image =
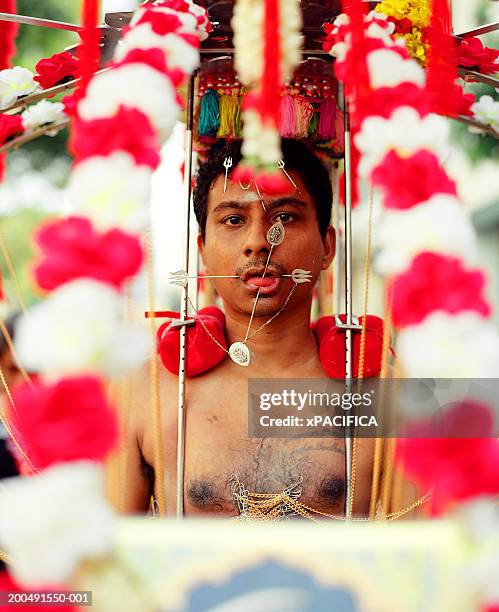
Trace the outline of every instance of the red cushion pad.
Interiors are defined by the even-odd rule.
[[[345,330],[337,327],[333,316],[327,316],[318,320],[314,327],[315,332],[318,338],[320,351],[320,360],[328,376],[332,378],[345,378],[346,374],[345,357]],[[383,319],[373,315],[366,315],[366,331],[363,376],[367,378],[378,376],[381,370],[383,335]],[[361,335],[361,330],[354,330],[352,342],[353,348],[353,376],[358,378]],[[347,315],[342,314],[339,319],[344,323]],[[359,323],[362,324],[364,317],[359,317]]]
[[[206,328],[222,347],[227,347],[225,336],[225,316],[219,308],[214,306],[209,306],[199,311],[198,315],[190,318],[195,320],[195,323],[187,326],[187,358],[186,375],[190,377],[198,375],[215,367],[226,357],[227,353],[218,346],[204,329]],[[158,352],[165,368],[174,374],[178,375],[179,371],[180,343],[180,327],[171,327],[170,321],[160,326],[157,332],[157,342]],[[171,317],[179,318],[178,313],[169,313]],[[203,321],[204,327],[200,324],[199,319]]]

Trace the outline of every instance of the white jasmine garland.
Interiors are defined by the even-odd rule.
[[[80,461],[54,466],[44,470],[39,477],[21,477],[4,480],[0,489],[0,546],[12,559],[13,565],[9,568],[16,580],[29,588],[51,584],[61,584],[69,580],[81,561],[101,557],[112,550],[114,514],[105,498],[103,468],[95,462]]]
[[[237,73],[240,80],[246,84],[251,84],[259,81],[263,72],[263,31],[264,3],[250,0],[239,0],[235,3],[232,21],[232,27],[234,34],[233,40],[236,51],[234,60]]]
[[[9,107],[17,101],[20,97],[28,95],[39,89],[39,85],[34,79],[34,75],[31,71],[21,67],[5,69],[0,71],[0,111]]]
[[[477,259],[476,240],[473,230],[465,211],[456,198],[446,194],[437,194],[428,201],[404,210],[385,209],[375,227],[374,240],[377,253],[374,260],[374,267],[379,274],[386,276],[402,273],[409,267],[413,258],[423,251],[430,251],[459,257],[469,265],[474,265]]]
[[[26,131],[31,131],[48,124],[55,124],[60,123],[66,120],[67,116],[64,109],[64,104],[59,102],[53,103],[47,100],[43,100],[31,106],[22,113],[23,125]],[[46,133],[50,136],[56,134],[57,130]]]
[[[232,21],[232,26],[234,33],[234,44],[236,49],[235,64],[238,75],[241,81],[246,84],[250,84],[260,81],[263,73],[264,39],[263,27],[264,19],[264,3],[251,0],[238,0],[235,6]],[[281,75],[284,83],[291,78],[295,68],[301,60],[301,51],[303,39],[301,32],[302,20],[300,4],[297,0],[280,0],[280,27]]]
[[[78,108],[81,118],[87,120],[114,116],[117,112],[120,105],[136,108],[146,114],[158,132],[161,143],[170,135],[178,115],[178,107],[174,87],[169,79],[153,68],[141,63],[130,63],[107,71],[97,75],[91,80],[87,90],[86,97],[79,103]]]
[[[383,87],[394,87],[402,83],[409,82],[414,83],[421,87],[424,87],[425,81],[425,74],[424,70],[415,60],[402,58],[399,53],[388,49],[379,49],[369,53],[367,57],[367,63],[370,77],[371,85],[375,89]]]
[[[475,119],[481,123],[490,126],[499,134],[499,101],[494,100],[490,95],[482,95],[478,102],[474,103],[471,107]]]
[[[360,131],[356,137],[355,142],[362,156],[359,167],[360,176],[368,177],[370,173],[384,158],[390,150],[394,150],[401,156],[409,156],[420,150],[428,150],[433,152],[442,159],[449,151],[448,137],[449,131],[448,124],[441,118],[434,115],[429,115],[423,118],[419,114],[413,107],[403,106],[395,110],[390,117],[386,119],[378,116],[371,116],[364,120]]]
[[[126,33],[118,47],[116,53],[116,59],[119,61],[125,58],[126,54],[135,49],[143,49],[160,48],[165,54],[166,62],[168,67],[173,69],[178,68],[187,74],[192,73],[199,65],[199,50],[191,45],[179,36],[175,34],[168,34],[164,36],[159,35],[154,32],[150,23],[145,23],[137,26]]]
[[[260,115],[252,110],[245,111],[245,121],[243,129],[243,137],[242,152],[244,157],[248,159],[257,159],[261,164],[268,165],[276,165],[281,157],[281,151],[280,147],[281,143],[279,131],[271,127],[262,124]]]
[[[138,166],[132,156],[124,152],[115,152],[109,156],[95,156],[77,164],[71,174],[67,191],[67,200],[72,213],[87,216],[91,219],[94,226],[103,231],[116,227],[135,233],[143,232],[150,224],[149,206],[151,190],[152,169],[144,165]]]
[[[454,315],[441,311],[436,311],[426,317],[421,324],[408,326],[399,332],[396,350],[405,377],[412,378],[494,378],[499,377],[499,335],[494,324],[477,313],[470,311],[464,311]]]
[[[301,6],[299,0],[280,0],[280,39],[282,80],[286,82],[290,80],[296,67],[300,62],[302,58],[302,53],[303,37],[301,31],[303,23],[302,19]]]
[[[48,377],[54,377],[85,373],[102,373],[106,375],[115,375],[139,365],[148,355],[150,348],[150,339],[146,329],[124,322],[121,317],[123,310],[122,296],[109,284],[86,278],[68,282],[52,292],[45,301],[33,307],[19,321],[16,331],[16,346],[20,360],[28,370],[37,372]]]

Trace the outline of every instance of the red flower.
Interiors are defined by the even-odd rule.
[[[156,8],[168,8],[176,11],[183,12],[190,12],[190,7],[189,3],[184,0],[163,0],[160,2],[156,2],[154,6]]]
[[[398,440],[396,456],[405,473],[416,481],[423,491],[432,489],[432,498],[431,513],[438,516],[458,502],[485,495],[492,496],[499,494],[499,441],[492,437],[493,420],[489,407],[468,400],[456,405],[437,422],[433,419],[415,424],[406,431],[407,437]]]
[[[103,383],[99,378],[88,376],[63,378],[54,384],[46,385],[38,382],[32,387],[25,384],[15,390],[13,394],[16,410],[10,409],[10,419],[25,452],[35,467],[42,470],[56,463],[84,460],[103,461],[111,449],[115,446],[118,436],[117,418],[114,409],[109,405]]]
[[[4,144],[14,135],[21,134],[24,130],[22,118],[20,115],[14,115],[0,114],[0,146]]]
[[[242,182],[246,186],[250,181],[254,180],[254,170],[252,166],[247,165],[240,163],[235,169],[232,174],[232,180],[237,182],[238,181]]]
[[[431,110],[431,101],[426,90],[413,83],[406,82],[394,87],[384,87],[372,90],[369,100],[369,104],[364,107],[358,115],[360,121],[363,121],[366,117],[375,115],[387,118],[391,116],[392,112],[401,106],[412,106],[423,117],[427,115]]]
[[[261,191],[270,195],[276,195],[289,193],[291,190],[291,183],[280,171],[272,172],[261,171],[256,175],[255,180]]]
[[[50,88],[67,80],[79,77],[79,60],[70,53],[66,51],[65,52],[54,54],[52,57],[40,60],[35,67],[38,74],[33,78],[45,89]]]
[[[232,174],[232,180],[246,185],[253,181],[257,184],[260,190],[268,195],[276,195],[289,193],[291,189],[291,183],[280,170],[271,172],[263,170],[259,170],[248,164],[240,163],[236,168]]]
[[[113,117],[96,119],[88,121],[77,120],[76,128],[73,132],[70,147],[77,161],[81,161],[89,157],[100,155],[106,156],[117,150],[124,151],[132,155],[138,165],[147,165],[154,169],[158,167],[160,160],[159,148],[156,133],[147,116],[138,109],[121,106]]]
[[[427,200],[436,194],[441,193],[457,195],[456,185],[449,177],[440,164],[438,158],[431,152],[422,150],[407,158],[401,157],[394,151],[390,151],[384,158],[381,164],[372,173],[373,184],[384,191],[384,205],[388,208],[405,210]]]
[[[183,82],[185,78],[184,72],[178,68],[172,69],[167,66],[165,54],[163,50],[159,48],[151,48],[147,49],[134,49],[128,52],[121,62],[115,65],[118,66],[130,63],[143,63],[157,70],[170,78],[175,88],[179,87]]]
[[[445,99],[442,102],[443,106],[441,108],[438,101],[435,102],[433,108],[433,112],[451,117],[457,117],[461,115],[473,117],[473,113],[471,107],[476,101],[475,95],[471,93],[465,94],[462,86],[457,83],[455,83],[451,91],[446,91]]]
[[[457,64],[460,66],[483,73],[495,73],[499,71],[499,63],[496,62],[499,57],[499,50],[491,48],[484,47],[478,36],[459,40],[456,50]]]
[[[95,230],[88,219],[80,217],[71,217],[43,225],[36,235],[36,241],[42,251],[42,259],[33,272],[38,284],[42,289],[53,290],[64,283],[76,278],[87,277],[106,282],[119,288],[126,279],[136,274],[142,265],[143,253],[139,239],[118,229],[113,229],[104,233]]]
[[[477,270],[469,271],[464,269],[459,259],[429,252],[425,252],[414,258],[410,270],[396,277],[393,282],[393,316],[394,324],[399,327],[419,323],[424,320],[427,315],[437,310],[443,310],[452,314],[467,310],[475,311],[486,317],[490,314],[490,307],[482,295],[485,282],[484,274]]]
[[[85,91],[81,88],[77,88],[73,94],[66,96],[62,98],[62,103],[64,104],[66,115],[73,117],[78,115],[77,109],[78,104],[85,96]]]
[[[7,571],[2,571],[0,574],[0,592],[17,593],[27,593],[10,575]],[[27,612],[40,612],[40,605],[33,605],[25,604],[17,606],[11,605],[0,605],[0,611],[5,612],[10,612],[17,607]],[[43,605],[43,610],[49,612],[77,612],[77,608],[65,605],[61,606]],[[42,588],[37,587],[36,592],[65,592],[67,587],[56,585],[47,585]]]
[[[181,20],[175,15],[170,13],[166,13],[156,10],[154,8],[145,11],[137,23],[137,25],[148,23],[151,25],[153,31],[157,34],[163,36],[170,33],[176,33],[182,26]]]

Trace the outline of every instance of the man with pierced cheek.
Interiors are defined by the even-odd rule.
[[[317,340],[310,326],[313,289],[321,271],[329,267],[335,255],[335,232],[331,224],[332,189],[328,171],[304,143],[284,140],[283,145],[284,173],[289,181],[289,190],[269,197],[254,182],[246,185],[231,178],[241,158],[240,145],[236,143],[214,150],[199,170],[194,198],[194,207],[200,230],[198,245],[207,276],[215,276],[213,283],[224,306],[227,346],[239,348],[209,372],[187,379],[184,509],[186,515],[217,515],[236,516],[247,511],[252,499],[284,493],[298,504],[326,514],[343,516],[345,506],[345,451],[343,438],[249,438],[248,433],[248,378],[325,379],[326,375],[320,361]],[[147,367],[135,377],[132,402],[134,441],[125,498],[128,511],[147,511],[151,494],[155,493],[153,438],[150,414],[149,374]],[[159,363],[165,464],[166,500],[168,514],[175,512],[178,379]],[[374,440],[358,440],[353,515],[366,516],[369,511]],[[299,269],[310,282],[295,283],[291,275]]]

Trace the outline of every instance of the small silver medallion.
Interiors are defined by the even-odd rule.
[[[229,355],[232,360],[237,364],[245,367],[249,365],[250,361],[250,352],[248,348],[244,343],[240,342],[234,342],[229,348]]]
[[[283,242],[285,234],[285,230],[284,226],[282,222],[278,221],[270,227],[267,233],[267,240],[271,246],[278,246]]]

